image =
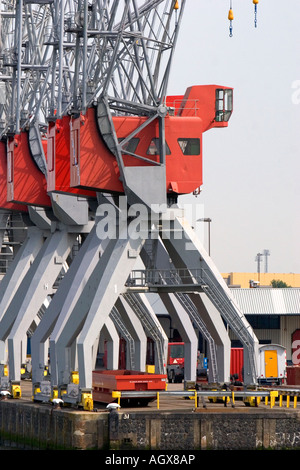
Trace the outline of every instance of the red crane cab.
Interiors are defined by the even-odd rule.
[[[49,193],[55,191],[87,197],[96,197],[95,191],[100,191],[124,195],[124,189],[121,179],[117,160],[105,143],[99,131],[96,108],[92,107],[78,117],[66,116],[49,124],[48,135],[42,141],[47,162],[47,177],[39,170],[32,157],[29,143],[28,132],[24,131],[8,139],[6,149],[3,148],[3,160],[7,165],[7,202],[47,207],[51,206]],[[233,88],[209,85],[207,86],[193,86],[187,89],[184,95],[167,97],[166,102],[168,112],[165,118],[165,141],[166,154],[165,169],[167,193],[173,195],[188,194],[198,189],[202,184],[203,133],[212,128],[227,127],[233,108]],[[135,135],[126,143],[126,150],[131,154],[123,154],[124,166],[145,166],[160,162],[158,143],[159,133],[159,124],[157,118],[137,133],[134,132],[146,121],[147,117],[135,116],[113,116],[113,123],[119,143],[131,134]]]
[[[185,95],[179,96],[170,96],[165,100],[169,111],[165,119],[166,173],[166,187],[168,193],[181,194],[188,194],[194,191],[202,185],[202,134],[211,128],[222,127],[227,127],[233,108],[233,89],[214,85],[207,86],[193,86],[187,89]],[[89,108],[85,115],[81,115],[71,121],[71,172],[70,183],[71,187],[104,191],[115,193],[124,193],[117,161],[104,142],[98,130],[95,108]],[[158,146],[159,128],[158,120],[154,120],[126,143],[126,150],[133,154],[145,157],[148,161],[137,158],[133,155],[123,154],[124,166],[142,166],[151,165],[151,160],[158,163],[160,158]],[[113,122],[119,142],[129,136],[145,122],[147,118],[138,116],[113,116]]]

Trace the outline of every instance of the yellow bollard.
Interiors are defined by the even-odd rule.
[[[294,408],[298,407],[297,406],[297,397],[295,394],[294,399]]]
[[[93,409],[93,404],[92,393],[90,392],[83,392],[81,396],[81,405],[82,405],[84,410],[87,411],[92,411]]]
[[[52,400],[55,399],[59,398],[58,397],[58,390],[57,388],[53,388],[52,395]]]
[[[287,408],[289,408],[290,402],[290,395],[287,395]]]
[[[270,391],[270,408],[274,408],[273,407],[275,404],[275,398],[278,397],[278,391]]]
[[[265,404],[267,407],[268,403],[268,398],[266,395],[265,400]]]
[[[19,384],[15,384],[13,385],[12,386],[12,394],[13,398],[21,398],[21,388]]]
[[[231,396],[232,400],[232,404],[235,405],[235,397],[234,392],[233,390]]]
[[[117,402],[119,406],[120,404],[121,392],[119,391],[112,391],[112,398],[117,398]]]
[[[159,409],[159,392],[157,392],[157,409]]]
[[[198,406],[197,401],[197,392],[195,389],[194,396],[195,404],[195,408],[197,408],[197,404]]]
[[[79,375],[77,371],[72,371],[71,374],[71,382],[75,384],[79,384]]]
[[[283,397],[280,393],[279,398],[279,407],[282,407],[282,403]]]

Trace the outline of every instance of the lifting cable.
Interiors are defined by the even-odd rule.
[[[232,0],[230,0],[230,8],[228,14],[228,19],[230,23],[229,26],[229,36],[232,37],[233,35],[233,23],[234,17],[232,5]],[[256,29],[257,27],[257,14],[258,8],[257,8],[259,1],[260,0],[252,0],[254,5],[254,25]]]

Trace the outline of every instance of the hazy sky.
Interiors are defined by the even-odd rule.
[[[299,248],[300,220],[299,214],[300,186],[300,1],[260,0],[258,7],[258,27],[254,28],[254,8],[252,0],[233,0],[233,37],[229,38],[229,22],[227,18],[230,0],[187,0],[184,16],[173,64],[169,87],[169,94],[182,94],[190,85],[218,84],[234,88],[234,110],[228,128],[211,130],[204,134],[203,156],[204,166],[204,183],[199,197],[188,196],[180,201],[186,203],[192,201],[203,206],[205,216],[211,218],[211,255],[220,272],[242,271],[253,272],[257,271],[256,254],[266,249],[270,250],[268,272],[300,272],[300,252]],[[203,242],[207,249],[207,239]]]

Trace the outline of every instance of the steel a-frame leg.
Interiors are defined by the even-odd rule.
[[[8,346],[9,366],[9,377],[11,381],[20,381],[21,355],[21,343],[24,338],[24,334],[27,330],[34,319],[41,305],[49,293],[52,293],[52,287],[60,272],[64,261],[65,261],[75,241],[76,235],[68,233],[65,227],[49,235],[24,278],[17,291],[0,323],[0,338],[3,342],[7,337]]]
[[[258,341],[244,314],[240,310],[233,297],[228,287],[211,259],[208,255],[184,216],[183,210],[174,208],[168,210],[167,218],[167,223],[162,230],[161,237],[164,244],[176,268],[185,268],[190,274],[191,282],[202,284],[203,289],[207,296],[215,306],[223,318],[241,341],[244,347],[245,354],[244,369],[244,380],[245,384],[253,384],[257,383],[257,373]]]
[[[7,337],[7,334],[1,334],[1,322],[8,308],[20,285],[31,266],[38,253],[42,247],[44,242],[43,232],[38,228],[33,226],[28,228],[26,240],[18,251],[13,261],[0,284],[0,361],[1,364],[7,363],[5,341]]]
[[[126,226],[117,238],[107,239],[105,248],[74,306],[70,310],[54,341],[54,333],[50,339],[50,355],[51,353],[51,342],[56,351],[58,386],[65,384],[66,375],[68,375],[65,353],[66,349],[77,339],[79,383],[80,388],[92,388],[92,381],[93,357],[92,350],[99,334],[119,296],[123,292],[125,283],[136,261],[144,242],[142,238],[133,239],[129,237]]]
[[[144,242],[142,238],[133,239],[129,237],[126,227],[126,233],[121,234],[122,236],[115,240],[110,240],[109,244],[94,271],[90,279],[89,286],[94,285],[94,292],[91,303],[89,300],[89,309],[77,341],[78,361],[79,383],[80,388],[92,390],[92,348],[98,333],[101,329],[115,304],[117,299],[124,289],[125,284],[136,262]],[[73,313],[78,314],[81,309],[80,302],[78,302]],[[83,298],[92,293],[85,292]],[[85,299],[84,304],[86,303],[87,299]]]
[[[93,226],[83,243],[79,251],[73,260],[67,272],[61,282],[46,312],[31,339],[32,361],[32,374],[33,382],[40,382],[43,377],[44,368],[49,359],[45,355],[45,343],[50,337],[50,355],[51,381],[53,385],[58,385],[57,359],[57,355],[66,353],[56,350],[56,340],[67,319],[69,314],[79,297],[82,291],[106,246],[106,242],[101,242],[96,233],[96,227]]]

